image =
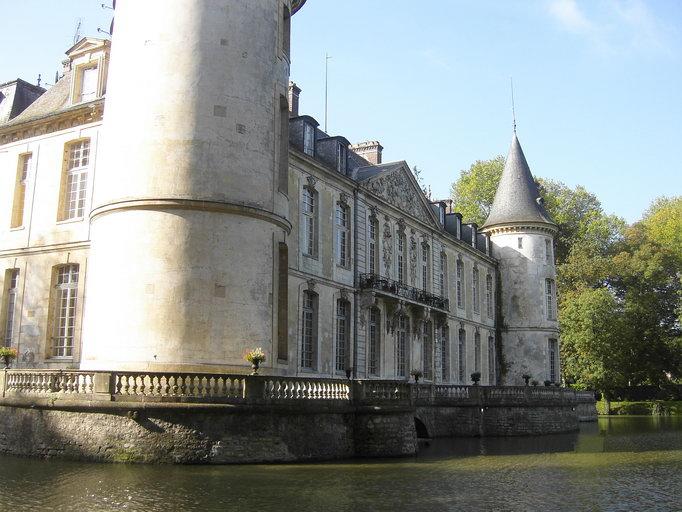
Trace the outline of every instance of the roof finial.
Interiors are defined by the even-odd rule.
[[[516,122],[515,113],[514,94],[513,77],[510,77],[511,95],[511,102],[513,121],[513,131],[515,135],[516,133]]]

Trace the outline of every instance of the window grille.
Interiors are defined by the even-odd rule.
[[[5,304],[6,304],[5,315],[4,346],[9,348],[12,344],[14,332],[15,314],[18,287],[19,269],[10,269],[6,272],[5,281],[7,284]]]
[[[301,368],[314,369],[315,357],[317,341],[316,323],[317,317],[317,311],[316,296],[312,292],[306,291],[303,295],[302,320],[302,333],[301,356]]]
[[[54,322],[52,340],[52,357],[73,357],[77,300],[77,294],[79,271],[79,265],[75,264],[59,266],[56,270],[56,281],[53,308],[53,314]]]
[[[368,373],[375,376],[379,375],[380,334],[381,336],[380,319],[380,311],[376,308],[371,308],[369,312],[368,339]]]
[[[80,218],[84,216],[87,190],[88,170],[90,155],[90,141],[87,139],[72,143],[67,148],[67,162],[64,191],[65,190],[61,220]]]
[[[346,363],[348,348],[349,322],[349,303],[342,299],[337,299],[337,311],[336,350],[336,371],[342,371],[346,369]]]

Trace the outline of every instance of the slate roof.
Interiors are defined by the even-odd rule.
[[[539,199],[540,195],[515,132],[513,137],[500,182],[488,218],[482,227],[486,228],[496,225],[504,224],[533,223],[555,224]]]
[[[37,99],[19,115],[7,123],[1,126],[8,126],[42,118],[66,109],[70,106],[69,103],[71,84],[72,72],[68,71],[60,80]]]
[[[353,178],[359,181],[364,181],[386,172],[390,172],[403,167],[406,164],[402,161],[395,162],[391,162],[377,165],[369,165],[358,168],[355,172]]]

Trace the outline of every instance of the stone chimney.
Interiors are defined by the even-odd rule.
[[[366,141],[357,144],[351,145],[350,149],[363,158],[371,163],[371,164],[378,165],[382,163],[382,154],[383,146],[377,141]]]
[[[290,81],[288,88],[288,101],[289,107],[290,117],[297,117],[299,114],[299,98],[301,90],[294,82]]]

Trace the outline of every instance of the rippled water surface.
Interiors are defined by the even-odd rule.
[[[580,433],[539,437],[438,440],[424,447],[417,458],[316,464],[229,466],[154,466],[75,463],[0,457],[0,511],[102,511],[119,510],[152,512],[245,510],[274,511],[409,511],[484,510],[517,511],[541,510],[556,511],[630,511],[637,510],[682,511],[682,417],[618,417],[600,419],[598,424],[583,424]]]

